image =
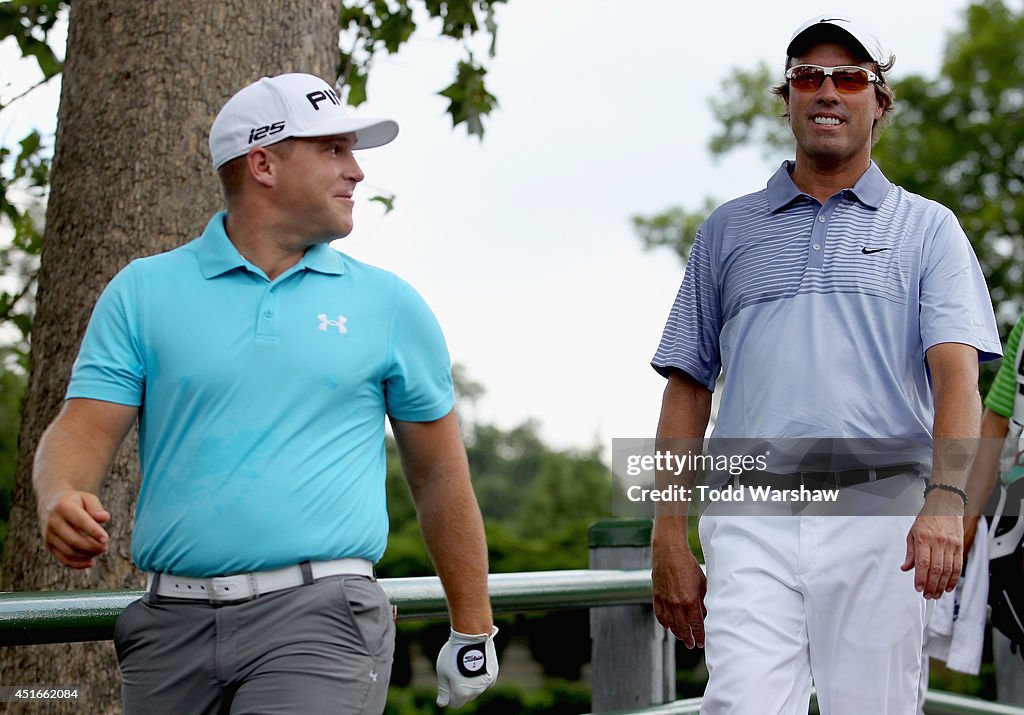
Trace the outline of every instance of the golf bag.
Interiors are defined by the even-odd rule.
[[[1011,649],[1024,658],[1024,399],[1021,395],[1024,391],[1024,345],[1018,345],[1015,361],[1016,392],[1013,413],[1009,421],[1009,428],[1000,459],[999,481],[993,498],[997,500],[989,531],[989,571],[990,575],[989,594],[990,617],[992,626],[1004,634],[1011,642]]]
[[[989,572],[990,576],[989,595],[991,625],[1010,639],[1012,650],[1024,657],[1024,480],[1018,480],[1008,487],[999,483],[999,502],[989,531],[990,547]]]

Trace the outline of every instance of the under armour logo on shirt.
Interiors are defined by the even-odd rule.
[[[342,315],[338,315],[338,320],[329,320],[326,313],[322,313],[317,316],[320,322],[318,328],[320,331],[327,331],[329,326],[333,326],[337,327],[339,333],[343,334],[348,332],[346,326],[347,318]]]

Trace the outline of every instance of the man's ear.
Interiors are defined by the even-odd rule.
[[[876,101],[875,122],[879,121],[892,106],[892,98],[890,94],[879,89],[879,85],[873,85]]]
[[[270,188],[275,185],[275,179],[274,164],[270,153],[263,147],[257,147],[250,149],[246,156],[246,165],[250,174],[256,182],[265,187]]]

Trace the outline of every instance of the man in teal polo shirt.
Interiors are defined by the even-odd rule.
[[[97,303],[74,368],[64,409],[41,439],[33,476],[46,546],[63,565],[88,569],[110,544],[103,526],[110,518],[97,497],[115,450],[137,417],[142,478],[132,538],[132,561],[148,575],[146,596],[124,610],[115,632],[126,712],[380,712],[384,706],[393,650],[392,609],[372,573],[387,541],[384,417],[391,422],[427,544],[448,598],[453,634],[438,658],[439,704],[460,706],[490,686],[497,674],[483,528],[455,415],[449,356],[438,323],[420,296],[401,279],[335,251],[327,243],[352,231],[353,190],[364,177],[352,151],[389,143],[399,132],[393,120],[350,118],[330,85],[312,75],[286,74],[252,83],[229,100],[212,124],[209,148],[228,203],[196,240],[173,251],[134,261],[113,279]]]

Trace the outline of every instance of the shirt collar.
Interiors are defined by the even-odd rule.
[[[770,211],[774,213],[789,204],[798,197],[806,195],[795,185],[791,177],[791,172],[796,162],[792,161],[784,161],[767,183],[767,197]],[[892,185],[872,160],[867,170],[849,191],[860,202],[872,208],[879,208]]]
[[[226,234],[225,225],[227,211],[221,211],[212,217],[198,240],[197,254],[201,271],[205,279],[212,279],[238,268],[246,268],[249,264],[232,243]],[[298,264],[298,269],[307,269],[327,274],[342,275],[345,271],[343,255],[326,244],[315,244],[308,249]]]
[[[311,246],[304,255],[299,265],[307,269],[327,274],[340,275],[345,273],[344,258],[342,253],[331,248],[328,242]]]

